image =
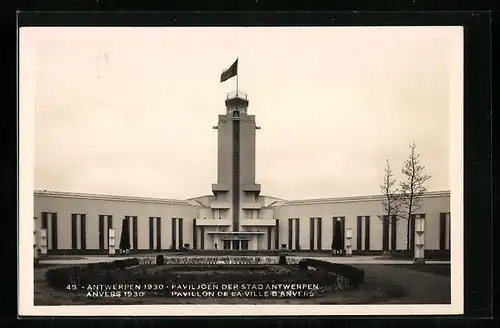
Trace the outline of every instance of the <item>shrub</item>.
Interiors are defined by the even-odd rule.
[[[280,255],[279,258],[279,265],[286,265],[287,263],[286,256],[284,255]]]
[[[158,255],[156,258],[156,265],[161,266],[165,264],[164,258],[163,255]]]

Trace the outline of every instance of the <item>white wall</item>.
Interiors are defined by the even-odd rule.
[[[280,244],[288,242],[288,218],[300,218],[300,249],[309,249],[310,241],[309,237],[310,217],[322,217],[322,249],[331,249],[333,224],[333,217],[345,217],[345,228],[351,228],[353,233],[352,240],[353,250],[357,250],[357,216],[370,216],[370,250],[382,250],[382,222],[377,216],[384,214],[381,199],[370,199],[364,200],[360,197],[356,199],[350,199],[343,202],[337,201],[320,200],[316,201],[291,202],[282,206],[275,206],[275,217],[280,219]],[[423,198],[423,207],[417,213],[426,213],[426,250],[439,249],[439,214],[449,212],[450,206],[450,199],[449,194],[441,194]],[[402,219],[398,221],[396,242],[398,249],[406,249],[406,236],[407,220]]]
[[[109,200],[84,199],[56,197],[49,197],[37,195],[34,203],[35,215],[41,221],[41,212],[53,212],[58,214],[58,249],[71,249],[71,213],[86,214],[86,227],[87,249],[99,249],[99,215],[112,215],[112,222],[116,232],[118,247],[122,228],[122,221],[125,216],[137,216],[138,249],[149,249],[149,217],[161,217],[161,242],[163,250],[169,248],[172,242],[171,238],[172,218],[184,218],[183,231],[183,242],[192,244],[192,219],[198,216],[198,208],[190,205],[146,203]],[[132,221],[130,221],[131,233],[131,245],[132,243]],[[50,229],[50,218],[49,220],[49,231]]]
[[[122,221],[125,216],[138,216],[138,249],[149,249],[149,217],[161,217],[161,249],[169,249],[172,243],[172,218],[183,218],[183,242],[193,245],[192,218],[213,217],[212,210],[192,205],[182,201],[147,202],[138,198],[127,201],[111,197],[107,198],[62,196],[37,193],[35,197],[35,215],[38,219],[37,224],[40,228],[42,217],[41,212],[57,213],[58,220],[58,249],[71,249],[71,213],[86,214],[86,227],[87,249],[99,249],[99,215],[112,215],[113,226],[116,230],[117,246],[121,235]],[[281,206],[273,206],[259,211],[259,218],[280,218],[279,234],[280,238],[279,245],[288,243],[288,218],[300,218],[300,248],[306,251],[310,246],[310,217],[322,217],[321,246],[322,250],[331,249],[333,224],[333,217],[345,217],[345,228],[352,228],[352,249],[357,250],[357,216],[370,216],[370,250],[382,250],[382,222],[377,216],[384,214],[381,199],[374,197],[359,197],[340,200],[330,199],[289,202]],[[422,207],[418,213],[427,215],[425,245],[427,250],[439,249],[439,227],[440,213],[450,213],[450,196],[446,193],[432,195],[424,198]],[[406,234],[407,220],[402,219],[398,221],[397,234],[397,249],[406,249]],[[258,249],[267,249],[267,235],[258,237]],[[213,248],[213,237],[205,234],[205,249]],[[50,227],[51,221],[49,217],[48,235],[51,236]],[[216,229],[205,227],[205,232]],[[266,234],[267,228],[258,228]],[[274,248],[274,232],[271,244]],[[156,245],[156,233],[153,237]],[[198,244],[202,236],[198,235]]]

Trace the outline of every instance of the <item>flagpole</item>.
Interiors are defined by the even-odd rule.
[[[239,74],[239,70],[237,66],[236,82],[236,95],[238,98],[238,94],[239,88],[238,90]],[[239,65],[239,57],[237,57],[237,65]]]

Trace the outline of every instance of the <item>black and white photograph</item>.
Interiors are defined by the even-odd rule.
[[[463,309],[463,216],[462,203],[463,31],[462,27],[359,27],[24,27],[19,31],[20,137],[21,187],[20,232],[19,246],[21,310],[28,315],[135,315],[327,314],[460,314]]]

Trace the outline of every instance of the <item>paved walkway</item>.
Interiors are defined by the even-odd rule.
[[[413,260],[386,260],[378,259],[380,256],[363,256],[341,257],[313,256],[304,257],[298,256],[294,256],[294,258],[302,259],[303,258],[313,258],[334,263],[349,264],[412,264]],[[116,256],[112,257],[108,256],[88,256],[76,258],[73,256],[68,256],[67,260],[64,257],[58,256],[52,259],[49,257],[40,261],[40,263],[49,264],[75,264],[73,265],[103,262],[110,262],[116,260],[137,257],[134,255],[129,255],[127,256]],[[426,264],[449,264],[449,261],[426,261]],[[215,257],[217,256],[188,255],[190,257],[198,258],[205,257]],[[187,255],[165,255],[168,257],[182,257]],[[151,255],[149,256],[155,258],[157,255]],[[267,255],[262,257],[268,257]]]
[[[365,270],[365,280],[374,280],[383,282],[401,287],[406,290],[406,295],[400,298],[396,298],[386,303],[403,304],[449,304],[451,301],[451,281],[449,277],[417,271],[403,267],[390,266],[367,264],[354,264],[353,266]]]

